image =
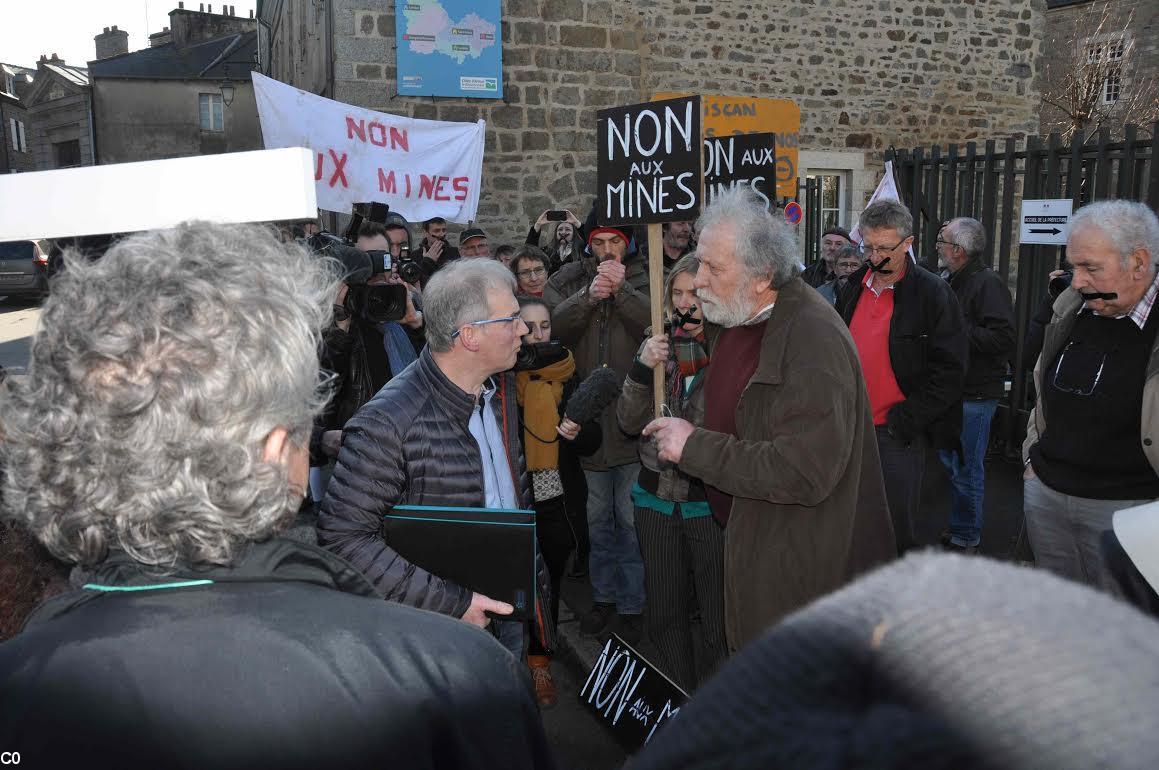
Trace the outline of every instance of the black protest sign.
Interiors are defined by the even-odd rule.
[[[767,208],[771,208],[776,198],[776,133],[754,133],[706,138],[704,144],[705,160],[704,164],[705,202],[711,202],[718,194],[736,187],[751,187],[764,202]]]
[[[580,692],[580,698],[596,715],[598,719],[607,724],[622,744],[632,752],[649,742],[660,726],[676,715],[689,696],[614,633],[606,644]]]
[[[602,222],[629,225],[695,220],[699,214],[701,202],[701,133],[700,96],[694,96],[608,109],[598,111],[598,143],[597,174]]]

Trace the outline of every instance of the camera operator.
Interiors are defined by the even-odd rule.
[[[335,299],[335,322],[325,335],[326,352],[324,366],[337,374],[339,379],[333,404],[327,413],[321,449],[327,457],[336,457],[341,444],[342,427],[351,416],[389,381],[416,359],[424,344],[422,314],[416,303],[417,290],[402,281],[396,271],[405,243],[408,247],[409,231],[400,223],[365,222],[358,231],[357,248],[370,256],[371,269],[349,272]],[[376,315],[366,302],[375,295],[372,287],[397,285],[406,287],[404,311]],[[383,320],[388,316],[398,316],[398,320]]]

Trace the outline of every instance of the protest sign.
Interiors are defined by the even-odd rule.
[[[771,208],[776,198],[776,135],[771,133],[758,133],[704,138],[705,154],[704,173],[705,202],[710,203],[716,195],[736,187],[749,187],[763,200],[766,208]]]
[[[702,194],[702,159],[700,97],[693,96],[602,110],[597,113],[597,178],[600,222],[621,225],[648,224],[649,272],[652,329],[662,329],[663,254],[661,223],[678,221],[693,221],[699,216]],[[654,371],[654,404],[656,416],[660,416],[663,397],[663,370],[658,366]]]
[[[699,214],[701,200],[701,158],[700,97],[687,97],[663,102],[652,102],[598,111],[597,130],[598,134],[597,177],[602,221],[624,225],[653,224],[675,221],[695,220]]]
[[[790,100],[737,96],[703,95],[703,130],[705,138],[754,133],[776,133],[777,161],[777,188],[779,196],[793,198],[798,195],[797,185],[799,156],[800,108]],[[655,99],[668,99],[682,95],[675,93],[658,93]]]
[[[480,193],[485,123],[457,123],[406,118],[368,110],[311,94],[254,72],[253,79],[265,148],[306,147],[313,153],[318,206],[329,211],[348,212],[356,201],[382,201],[414,222],[439,216],[462,224],[475,219]]]
[[[688,698],[687,694],[620,638],[613,633],[603,649],[580,692],[581,699],[630,751],[634,751],[647,743],[664,723],[676,715]]]

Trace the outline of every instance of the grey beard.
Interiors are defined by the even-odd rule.
[[[702,309],[705,320],[711,323],[727,328],[739,327],[747,321],[752,313],[752,309],[743,304],[743,299],[737,298],[730,301],[725,301],[717,297],[707,290],[699,289],[696,294],[702,301]],[[708,299],[708,303],[703,302]]]

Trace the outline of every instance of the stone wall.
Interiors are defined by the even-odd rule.
[[[424,98],[390,98],[395,89],[394,4],[391,0],[335,0],[333,6],[334,98],[391,113],[453,121],[487,120],[488,126],[480,223],[504,241],[520,240],[530,220],[546,207],[571,207],[582,219],[590,206],[595,187],[595,114],[598,109],[645,100],[661,90],[792,98],[802,109],[801,150],[865,152],[864,165],[879,169],[881,152],[890,145],[907,147],[1037,133],[1039,97],[1034,81],[1043,25],[1043,0],[787,0],[778,4],[741,0],[635,0],[505,0],[502,36],[507,102]],[[316,84],[323,66],[309,46],[275,39],[271,71]],[[314,22],[303,0],[281,0],[281,13],[303,20],[278,35],[303,36]]]

